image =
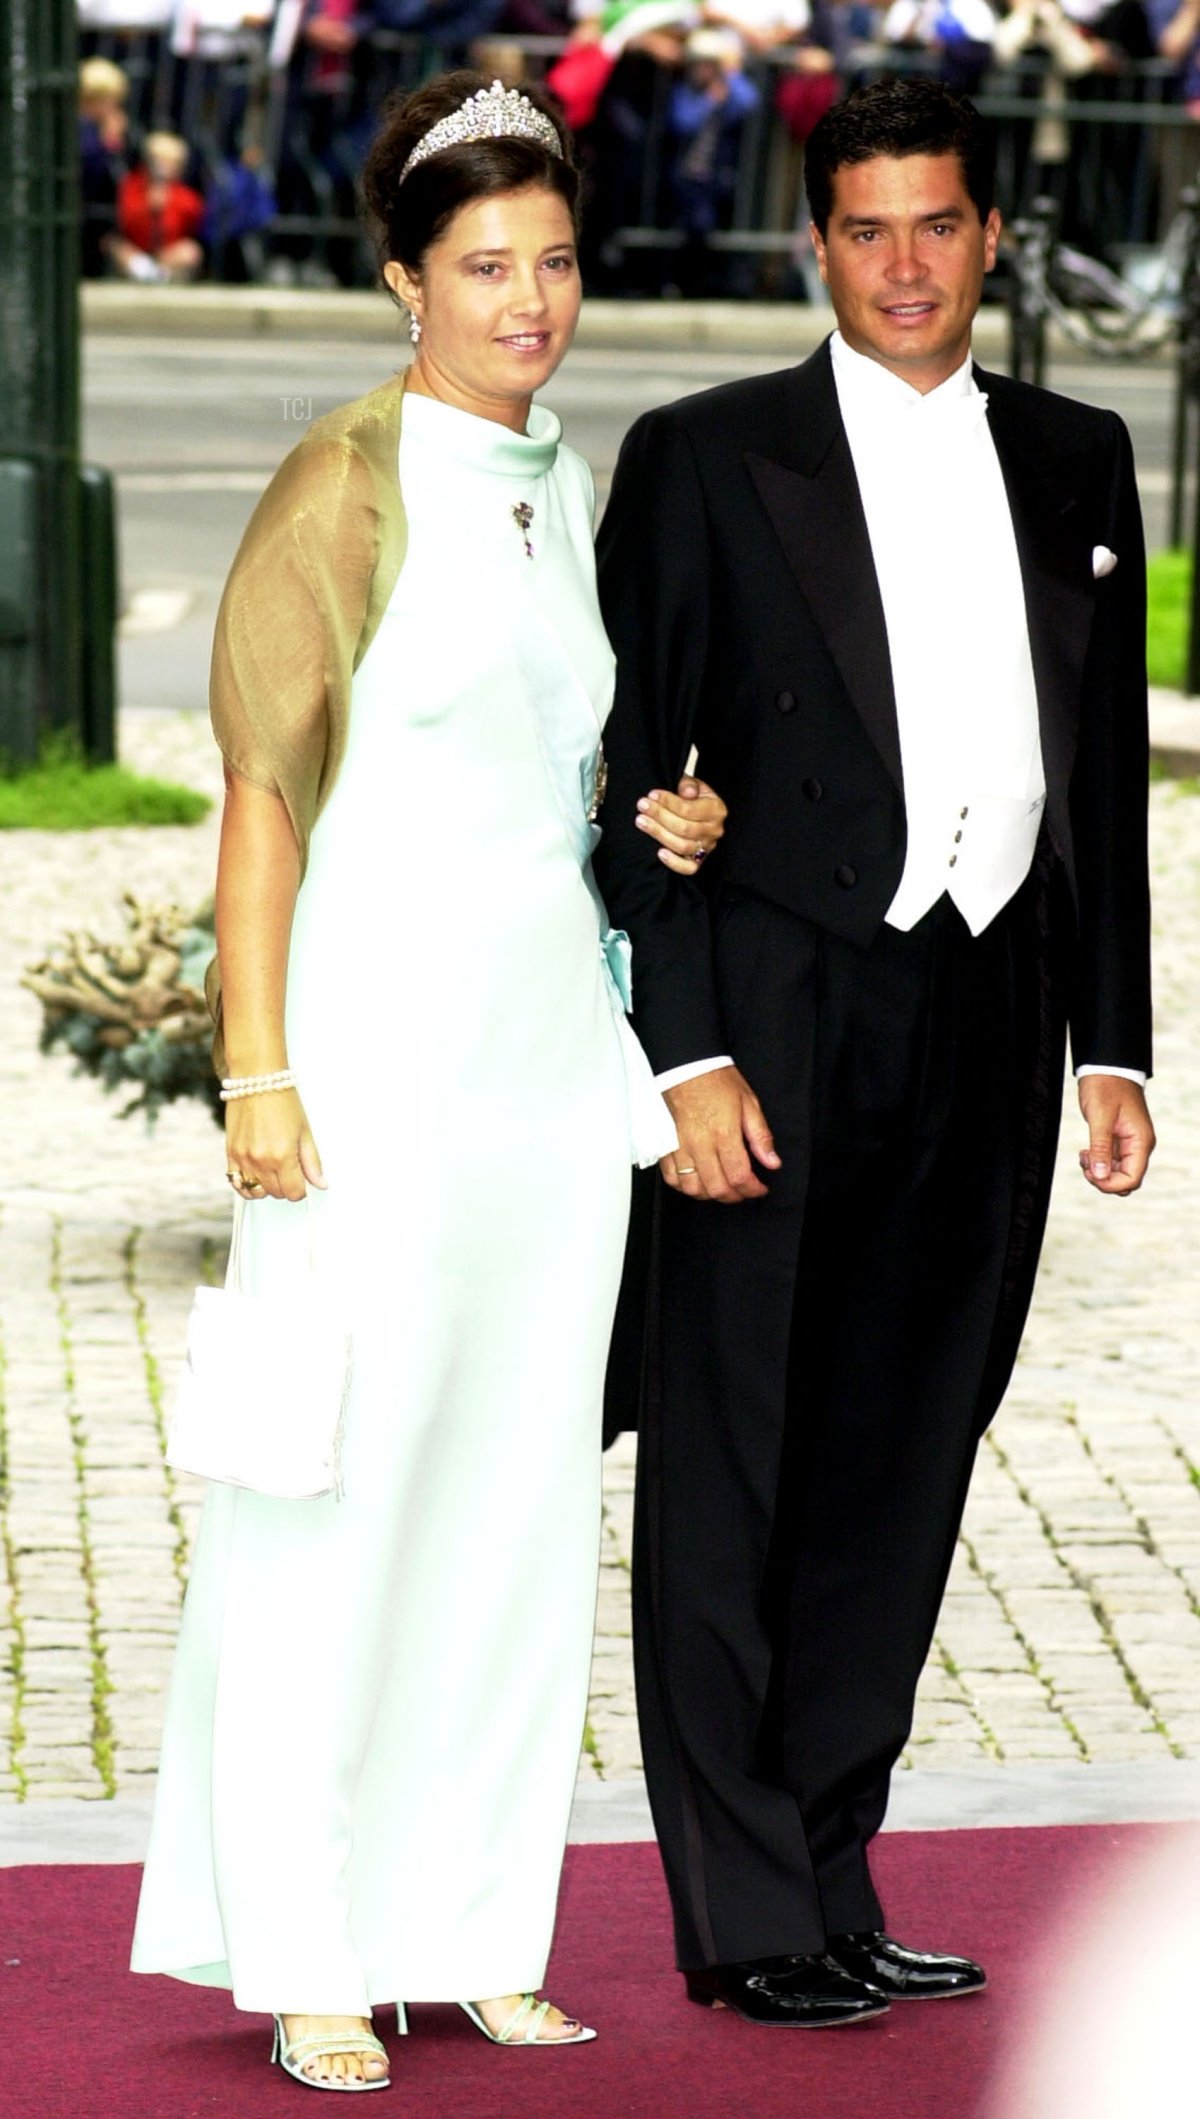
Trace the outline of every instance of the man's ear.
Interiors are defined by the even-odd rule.
[[[985,272],[989,273],[994,269],[999,241],[1002,229],[1002,220],[999,210],[993,206],[984,225],[985,251]]]
[[[810,221],[809,226],[810,237],[817,262],[820,276],[822,281],[827,283],[826,257],[826,248],[824,240],[815,223]]]

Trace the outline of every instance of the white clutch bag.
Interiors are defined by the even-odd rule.
[[[225,1288],[197,1287],[189,1319],[186,1354],[169,1424],[166,1461],[173,1468],[277,1498],[312,1498],[342,1491],[341,1452],[351,1364],[350,1333],[321,1307],[312,1273],[312,1208],[307,1206],[310,1275],[282,1295],[245,1294],[241,1287],[241,1243],[246,1204],[236,1203],[228,1276]]]

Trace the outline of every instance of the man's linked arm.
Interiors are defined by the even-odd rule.
[[[635,825],[637,797],[650,787],[674,787],[695,739],[708,643],[709,609],[709,549],[703,493],[690,443],[674,424],[653,413],[638,421],[623,445],[598,540],[598,573],[602,612],[617,659],[616,700],[603,736],[609,774],[595,869],[613,923],[629,932],[633,945],[634,1022],[656,1073],[708,1060],[728,1049],[714,985],[707,893],[699,882],[673,877],[657,859],[655,846]]]

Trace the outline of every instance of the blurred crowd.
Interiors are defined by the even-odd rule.
[[[1152,240],[1182,183],[1197,174],[1188,121],[1200,117],[1200,0],[663,0],[77,0],[81,37],[79,123],[84,212],[84,272],[154,282],[212,277],[323,285],[368,281],[372,262],[356,218],[356,173],[382,97],[450,64],[475,63],[511,82],[544,78],[578,134],[588,184],[584,276],[593,289],[613,293],[751,294],[767,284],[801,295],[808,286],[800,171],[803,141],[828,104],[855,82],[886,70],[927,69],[970,92],[999,99],[1003,175],[1010,211],[1041,189],[1058,197],[1068,234],[1098,253]],[[1137,102],[1156,123],[1066,124],[1066,98],[1103,118],[1105,107]]]

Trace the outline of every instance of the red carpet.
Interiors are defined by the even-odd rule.
[[[1087,1898],[1099,1880],[1175,1828],[1124,1826],[886,1835],[878,1844],[877,1872],[895,1931],[913,1942],[964,1950],[986,1961],[993,1987],[978,1999],[900,2008],[873,2026],[816,2033],[768,2031],[687,2004],[671,1965],[669,1919],[656,1850],[647,1845],[577,1847],[569,1850],[550,1991],[601,2030],[595,2044],[566,2052],[503,2052],[490,2047],[455,2009],[415,2008],[409,2040],[395,2041],[389,2012],[380,2025],[394,2055],[393,2090],[373,2097],[364,2112],[403,2119],[727,2119],[977,2119],[998,2046],[1035,1977],[1028,1959],[1051,1923]],[[267,2066],[266,2020],[235,2015],[227,1996],[161,1979],[135,1978],[125,1970],[139,1876],[133,1867],[46,1867],[0,1870],[0,2112],[8,2119],[299,2119],[332,2109]]]

